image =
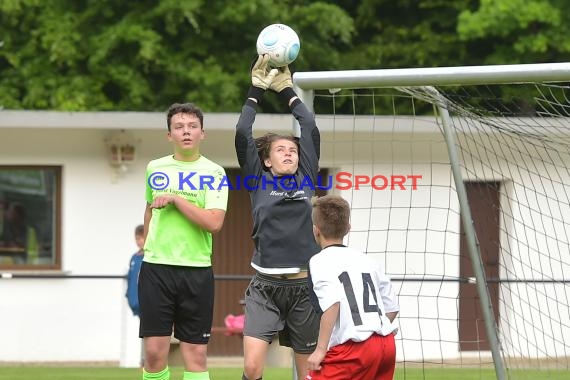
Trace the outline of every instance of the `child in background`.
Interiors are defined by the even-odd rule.
[[[138,251],[131,256],[127,278],[127,290],[126,295],[129,306],[135,316],[139,316],[140,312],[138,296],[138,278],[144,253],[143,246],[144,248],[144,225],[140,224],[135,229],[135,241],[138,248]]]

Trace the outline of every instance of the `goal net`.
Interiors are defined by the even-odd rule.
[[[476,371],[476,378],[543,379],[570,378],[570,89],[570,65],[513,65],[482,72],[466,67],[452,77],[445,76],[454,70],[437,69],[418,72],[414,69],[381,71],[296,73],[294,78],[299,94],[314,108],[321,133],[321,176],[327,178],[320,184],[330,192],[343,195],[352,204],[351,230],[346,243],[377,258],[394,281],[401,309],[397,322],[397,371],[399,378],[439,379],[447,373],[459,379],[467,371]]]

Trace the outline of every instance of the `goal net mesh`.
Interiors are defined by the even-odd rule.
[[[510,379],[569,377],[570,353],[570,170],[570,87],[559,84],[529,84],[324,90],[315,91],[313,103],[322,137],[321,152],[321,177],[326,175],[328,191],[343,195],[352,205],[351,231],[345,242],[377,258],[394,281],[401,309],[397,322],[397,370],[411,379],[413,371],[421,370],[423,378],[438,378],[440,369],[468,368],[481,373],[493,373],[493,362],[463,228],[460,207],[443,129],[441,106],[449,111],[448,123],[458,156],[498,332],[501,356]]]

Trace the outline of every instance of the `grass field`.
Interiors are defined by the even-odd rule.
[[[95,367],[91,368],[47,367],[0,367],[0,380],[34,380],[38,379],[47,380],[122,380],[141,379],[140,369],[108,368]],[[449,380],[456,379],[466,380],[485,379],[495,379],[494,373],[485,369],[485,375],[478,370],[460,371],[450,370],[428,370],[431,374],[423,373],[421,369],[407,369],[397,373],[395,379],[408,379],[412,380],[419,379]],[[242,368],[210,368],[210,376],[212,380],[224,380],[241,379]],[[292,370],[287,368],[267,368],[264,373],[264,379],[275,380],[292,380]],[[177,380],[182,379],[182,368],[174,366],[171,370],[171,380]]]
[[[84,368],[56,367],[0,367],[0,380],[134,380],[141,380],[141,373],[139,369],[89,367]],[[449,368],[445,369],[435,368],[397,368],[395,380],[496,380],[493,369],[458,369]],[[509,372],[509,379],[556,380],[570,379],[570,371],[551,371],[545,372],[528,370],[519,372]],[[227,380],[240,379],[242,372],[241,368],[210,368],[210,376],[212,380]],[[267,368],[264,373],[264,379],[273,380],[292,380],[292,370],[287,368]],[[174,366],[171,370],[171,380],[182,380],[182,368]]]

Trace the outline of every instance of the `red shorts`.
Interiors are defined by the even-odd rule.
[[[392,380],[394,376],[396,356],[395,339],[393,334],[385,336],[374,334],[364,342],[357,342],[349,341],[331,348],[327,353],[321,364],[321,370],[317,371],[310,371],[305,380],[319,380],[323,379],[332,380]]]

